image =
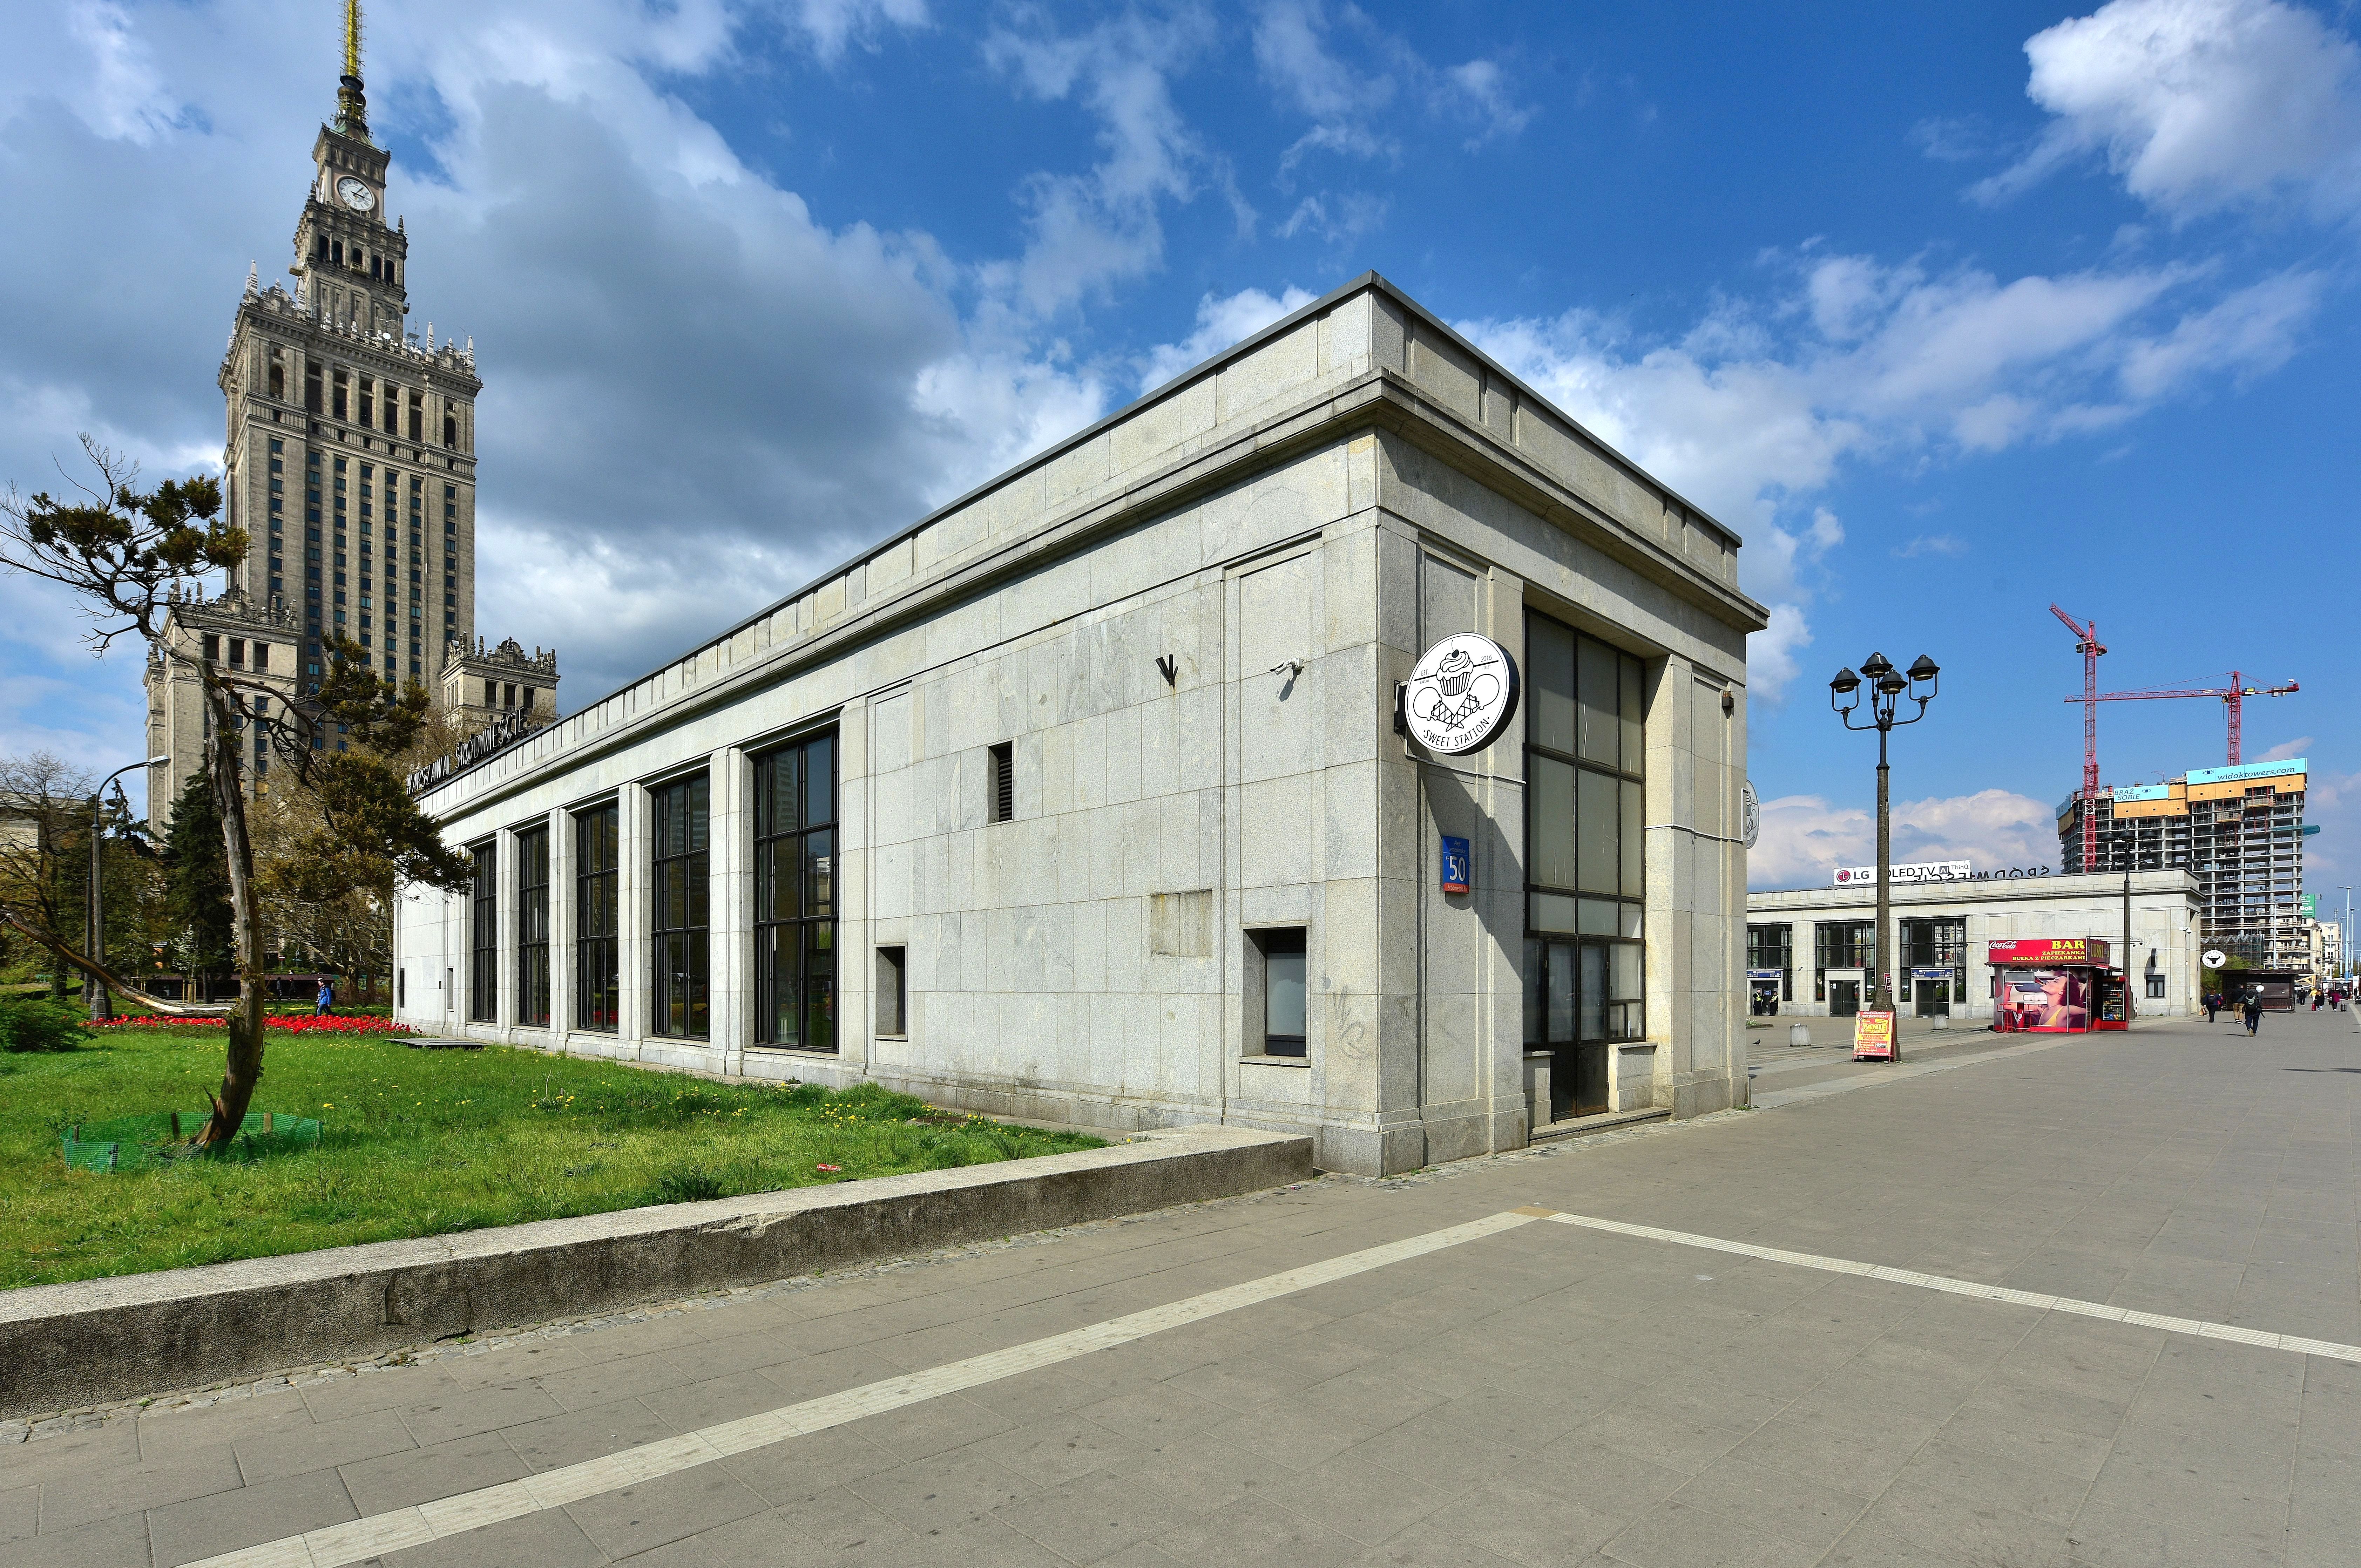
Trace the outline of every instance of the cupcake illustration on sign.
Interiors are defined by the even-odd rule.
[[[1499,646],[1481,635],[1464,633],[1444,638],[1429,648],[1414,667],[1401,696],[1403,729],[1428,751],[1456,756],[1478,751],[1492,742],[1516,711],[1521,683],[1513,659]]]

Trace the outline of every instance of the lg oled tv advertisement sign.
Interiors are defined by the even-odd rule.
[[[1927,883],[1974,880],[1971,862],[1966,861],[1894,864],[1891,868],[1891,883],[1896,884]],[[1875,885],[1876,871],[1873,866],[1837,869],[1833,872],[1833,885],[1847,886],[1856,883]]]

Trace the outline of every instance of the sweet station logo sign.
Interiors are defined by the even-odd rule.
[[[1476,633],[1457,633],[1437,641],[1416,662],[1409,680],[1398,687],[1397,728],[1429,751],[1444,755],[1466,755],[1488,747],[1514,716],[1521,696],[1521,677],[1511,655],[1490,640]]]

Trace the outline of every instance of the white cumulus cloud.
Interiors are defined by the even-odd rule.
[[[1967,860],[1980,871],[2014,867],[2057,866],[2059,859],[2053,809],[2029,797],[1995,788],[1969,795],[1895,802],[1891,812],[1894,859],[1898,862]],[[1870,808],[1833,805],[1824,796],[1800,794],[1763,802],[1761,839],[1749,857],[1749,886],[1759,889],[1826,886],[1835,868],[1875,862],[1875,818]]]
[[[2080,156],[2099,153],[2132,195],[2176,219],[2291,195],[2325,215],[2346,218],[2361,209],[2361,47],[2310,8],[2276,0],[2114,0],[2091,15],[2059,23],[2027,40],[2028,95],[2054,117],[2035,148],[2009,170],[1972,188],[1982,199],[2004,199]]]

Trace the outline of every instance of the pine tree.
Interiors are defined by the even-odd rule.
[[[212,979],[228,970],[235,962],[235,926],[222,825],[209,771],[201,769],[191,776],[174,804],[164,852],[166,912],[177,937],[183,966],[192,978],[202,977],[209,996]]]

